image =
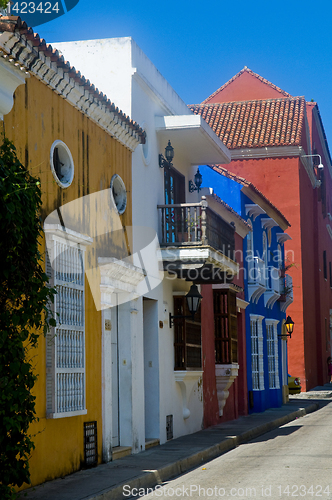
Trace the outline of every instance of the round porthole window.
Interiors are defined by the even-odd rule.
[[[56,140],[51,146],[50,157],[50,162],[53,175],[58,185],[63,188],[66,188],[70,186],[73,180],[74,176],[74,165],[72,156],[70,151],[66,144],[60,140]]]
[[[124,183],[121,177],[117,174],[116,174],[112,177],[110,185],[112,197],[119,214],[123,214],[126,208],[127,202],[127,197],[126,188]]]

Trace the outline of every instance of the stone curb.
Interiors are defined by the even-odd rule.
[[[125,485],[129,485],[130,489],[137,488],[153,488],[164,481],[181,474],[199,465],[209,461],[215,458],[247,441],[254,439],[287,423],[315,411],[319,408],[319,404],[314,403],[305,408],[303,408],[272,421],[258,426],[243,433],[238,436],[231,437],[215,445],[190,456],[167,465],[159,469],[132,479],[113,488],[96,495],[87,497],[85,500],[118,500],[123,499],[123,489]]]

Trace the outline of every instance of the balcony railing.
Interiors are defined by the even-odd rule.
[[[215,212],[209,208],[206,200],[202,197],[201,203],[194,203],[159,205],[157,206],[160,216],[160,229],[161,227],[160,242],[160,246],[199,246],[206,245],[210,246],[233,260],[234,256],[235,246],[234,227],[228,223]]]

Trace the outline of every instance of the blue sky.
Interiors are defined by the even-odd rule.
[[[328,0],[304,1],[292,0],[275,2],[256,0],[211,1],[201,2],[182,0],[155,1],[146,0],[142,2],[129,0],[122,2],[80,0],[76,7],[60,18],[34,28],[46,41],[56,47],[56,42],[101,38],[132,36],[137,43],[187,104],[199,103],[246,66],[294,96],[304,95],[307,101],[313,99],[318,103],[331,151],[332,149],[332,106],[331,91],[332,73],[331,54],[332,50],[331,23],[332,5]]]

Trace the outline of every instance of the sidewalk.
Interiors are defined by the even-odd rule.
[[[54,480],[21,492],[18,499],[41,500],[115,500],[124,498],[123,493],[123,486],[128,484],[130,488],[150,488],[195,467],[200,465],[234,448],[240,444],[255,438],[278,427],[318,409],[319,403],[309,399],[293,399],[281,408],[270,409],[262,413],[253,414],[203,430],[199,432],[174,439],[162,445],[154,447],[135,455],[128,456],[94,468],[80,471],[60,479]]]

